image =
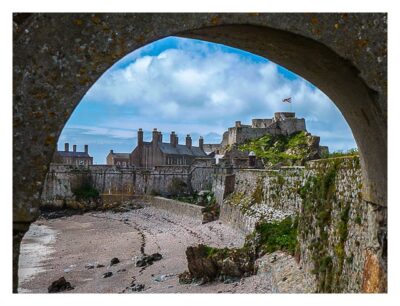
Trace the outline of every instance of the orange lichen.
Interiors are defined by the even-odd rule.
[[[372,251],[368,250],[366,252],[366,259],[364,264],[363,277],[362,291],[366,293],[382,293],[386,292],[386,283],[385,274],[382,267],[376,254],[372,253]]]
[[[368,40],[366,39],[358,39],[357,41],[356,39],[356,44],[359,48],[363,48],[364,47],[368,44]]]
[[[75,25],[81,26],[83,23],[84,22],[80,19],[74,19],[74,21],[73,21]]]
[[[319,22],[318,18],[314,16],[311,18],[311,23],[314,25],[318,24]]]
[[[101,23],[101,19],[97,16],[95,15],[91,17],[91,19],[94,24],[98,24]]]
[[[221,18],[218,16],[213,16],[210,21],[212,25],[217,25],[221,23]]]

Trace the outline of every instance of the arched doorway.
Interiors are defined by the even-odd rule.
[[[155,40],[171,35],[200,39],[220,43],[242,49],[267,58],[291,70],[311,82],[331,98],[342,113],[351,128],[359,148],[363,172],[363,199],[383,216],[385,229],[387,190],[386,55],[386,22],[386,14],[154,14],[17,14],[14,19],[14,152],[13,216],[14,226],[14,279],[16,277],[19,241],[31,222],[36,218],[43,183],[62,128],[83,96],[100,75],[117,60],[132,51]],[[382,226],[378,221],[372,221],[371,229],[378,237]]]

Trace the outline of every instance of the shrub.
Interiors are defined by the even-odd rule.
[[[73,190],[73,194],[74,194],[77,200],[83,200],[96,199],[100,197],[99,191],[95,188],[92,185],[89,181],[85,181],[80,187]]]
[[[269,253],[279,250],[285,251],[293,255],[295,254],[297,243],[297,226],[298,224],[297,217],[293,220],[291,217],[287,217],[281,221],[274,222],[268,223],[266,222],[257,224],[255,231],[259,235],[260,239],[260,243],[265,251]]]

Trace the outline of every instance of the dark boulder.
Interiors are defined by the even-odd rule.
[[[186,255],[188,263],[188,270],[192,277],[198,279],[202,278],[206,280],[206,281],[210,281],[214,279],[218,276],[218,267],[212,257],[209,256],[207,247],[201,244],[196,247],[188,247],[186,251]]]
[[[112,266],[118,264],[120,262],[118,258],[114,257],[116,258],[112,258],[110,262],[110,266]]]
[[[162,259],[162,255],[159,253],[155,253],[151,255],[152,260],[154,261],[158,261]]]
[[[249,248],[245,247],[238,249],[230,249],[226,248],[222,249],[212,248],[201,244],[195,247],[188,247],[186,251],[186,255],[188,263],[188,268],[189,272],[185,272],[179,275],[179,281],[182,283],[189,283],[193,281],[200,280],[204,283],[217,279],[221,281],[235,281],[244,276],[248,276],[255,273],[255,268],[254,264],[255,260],[254,252]]]
[[[107,278],[112,276],[114,274],[111,272],[107,272],[103,274],[102,278]]]
[[[64,277],[62,277],[52,283],[48,288],[48,293],[55,293],[65,291],[73,290],[75,288],[71,286],[70,282],[67,282]]]

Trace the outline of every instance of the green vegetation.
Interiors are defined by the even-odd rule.
[[[214,194],[211,190],[206,192],[202,192],[201,194],[197,193],[192,194],[188,195],[181,195],[171,196],[172,199],[183,202],[198,205],[205,207],[209,207],[214,205],[216,203],[216,199]]]
[[[320,175],[314,176],[309,178],[306,183],[299,191],[301,197],[303,201],[303,206],[299,221],[299,228],[303,239],[306,240],[308,235],[314,232],[314,227],[317,226],[317,236],[308,247],[312,254],[312,258],[314,262],[314,268],[312,272],[317,275],[318,287],[317,292],[333,292],[331,287],[333,275],[332,271],[333,267],[333,263],[332,258],[328,252],[328,237],[329,239],[328,229],[331,222],[332,204],[334,198],[336,171],[336,164],[333,164],[327,171]]]
[[[344,157],[359,156],[359,153],[357,148],[353,148],[346,151],[341,151],[341,150],[330,153],[326,152],[327,153],[322,154],[321,158],[327,158]]]
[[[257,254],[271,253],[280,250],[285,251],[293,256],[298,245],[297,236],[298,218],[287,217],[281,221],[271,222],[263,222],[258,224],[253,232],[247,236],[243,247],[238,249],[233,249],[237,252],[254,253],[255,250]],[[231,249],[225,248],[221,249],[208,246],[204,246],[205,253],[208,257],[217,256],[223,256],[230,253]]]
[[[337,202],[335,194],[336,190],[335,182],[337,173],[337,167],[341,161],[333,160],[329,165],[327,169],[316,175],[309,178],[304,186],[298,190],[303,201],[303,205],[299,220],[299,237],[303,240],[309,240],[313,237],[308,247],[314,264],[313,273],[317,276],[318,285],[317,292],[341,292],[341,277],[344,263],[350,262],[345,251],[345,246],[348,236],[348,224],[350,213],[350,203],[340,202],[340,211],[338,216],[333,220],[332,211],[332,203]],[[333,252],[329,251],[332,247],[328,244],[333,241],[338,241],[333,247]],[[330,239],[330,234],[335,236]],[[328,231],[332,227],[334,231]]]
[[[251,140],[244,144],[239,146],[239,150],[248,152],[253,151],[257,157],[262,159],[266,165],[273,165],[278,163],[282,163],[286,165],[301,164],[307,159],[311,152],[311,148],[310,145],[312,136],[307,135],[307,132],[301,131],[288,136],[278,135],[274,136],[270,134],[265,135],[259,138]]]
[[[100,195],[97,189],[95,189],[89,181],[85,181],[80,187],[73,190],[73,194],[74,194],[77,200],[86,200],[95,199],[99,198]]]
[[[263,188],[263,180],[261,179],[260,178],[257,182],[256,187],[252,195],[251,199],[251,203],[254,204],[259,204],[263,202],[264,189]]]
[[[261,246],[261,250],[267,253],[270,253],[278,250],[282,250],[294,256],[298,242],[297,241],[297,235],[298,219],[297,217],[293,219],[291,217],[287,217],[281,221],[273,222],[269,223],[265,222],[257,224],[255,231],[259,238],[259,242]]]

